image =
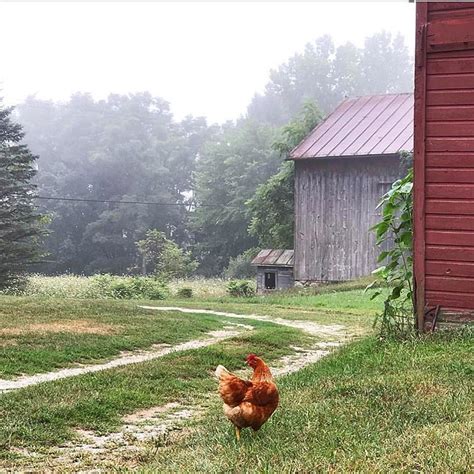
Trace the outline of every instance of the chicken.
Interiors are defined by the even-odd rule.
[[[273,377],[269,368],[262,359],[253,354],[249,354],[246,359],[246,363],[254,370],[253,375],[250,381],[243,380],[228,371],[224,366],[219,365],[214,373],[219,380],[219,393],[224,402],[224,413],[230,421],[234,424],[236,433],[237,440],[240,440],[240,432],[242,428],[251,427],[255,432],[266,422],[277,408],[279,401],[279,395],[278,390],[274,382]]]

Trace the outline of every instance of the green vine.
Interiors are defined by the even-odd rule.
[[[413,183],[413,172],[411,168],[404,178],[396,181],[388,192],[384,195],[378,208],[382,208],[382,219],[372,229],[376,232],[377,244],[389,249],[381,252],[377,261],[384,264],[372,272],[384,281],[389,290],[388,294],[384,302],[384,311],[376,318],[376,324],[380,324],[381,337],[405,337],[413,333],[415,326],[415,307],[413,281],[413,254],[412,250],[413,238],[413,199],[412,195]],[[372,299],[380,295],[383,290],[379,290],[372,295]]]

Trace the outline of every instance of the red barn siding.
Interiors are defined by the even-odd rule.
[[[415,89],[415,269],[418,321],[420,328],[424,323],[425,308],[439,305],[445,312],[474,313],[474,3],[455,2],[451,3],[421,3],[417,5],[417,33]]]

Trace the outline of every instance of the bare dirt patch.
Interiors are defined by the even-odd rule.
[[[13,327],[0,329],[0,335],[17,336],[27,333],[61,333],[92,334],[105,335],[118,332],[121,328],[120,326],[102,323],[93,322],[86,320],[63,320],[46,323],[42,323],[28,324],[21,327]]]
[[[0,348],[3,347],[8,347],[17,346],[18,344],[18,342],[14,339],[2,339],[4,340],[0,340]]]
[[[202,413],[202,409],[185,405],[175,402],[171,402],[164,405],[139,411],[123,417],[123,424],[119,430],[105,435],[99,435],[92,431],[82,430],[76,430],[77,438],[64,446],[50,450],[47,455],[49,467],[55,472],[57,468],[66,466],[74,472],[78,470],[82,472],[107,472],[119,462],[122,467],[134,468],[138,466],[141,459],[149,453],[163,445],[169,436],[182,430],[186,421],[192,418],[196,419]],[[32,453],[27,453],[31,458]]]

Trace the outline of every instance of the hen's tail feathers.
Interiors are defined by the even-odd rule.
[[[220,380],[221,379],[227,375],[231,374],[230,373],[223,365],[220,365],[216,368],[215,373],[216,378]]]

